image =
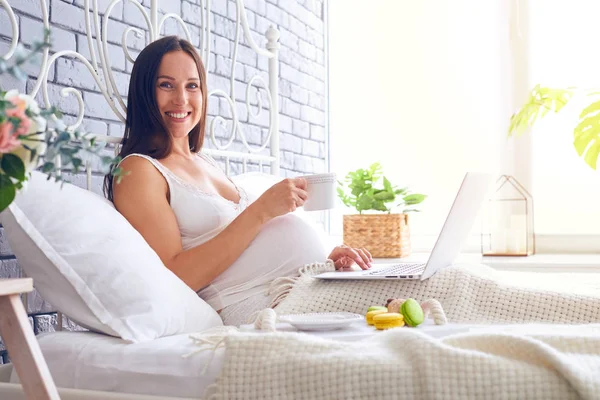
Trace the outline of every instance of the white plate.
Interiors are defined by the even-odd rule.
[[[335,313],[315,313],[282,315],[277,319],[281,322],[285,322],[290,324],[299,330],[310,331],[324,331],[344,328],[357,321],[364,320],[364,316],[359,314],[344,312],[337,312]]]

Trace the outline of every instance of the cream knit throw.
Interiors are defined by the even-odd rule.
[[[490,326],[473,330],[467,334],[459,334],[436,339],[415,329],[401,328],[377,333],[367,340],[344,342],[325,339],[302,333],[278,332],[242,332],[234,330],[214,341],[210,337],[204,341],[226,349],[221,375],[207,391],[207,399],[309,399],[314,400],[345,399],[547,399],[600,399],[600,324],[568,325],[523,324],[501,329]],[[577,323],[600,321],[600,279],[591,279],[587,287],[579,286],[580,294],[564,293],[556,282],[545,282],[539,274],[536,281],[525,284],[503,280],[503,276],[483,266],[446,268],[427,281],[359,281],[349,282],[321,281],[311,278],[314,273],[333,268],[331,263],[304,267],[299,278],[278,280],[273,286],[277,314],[325,311],[346,311],[363,313],[369,305],[382,304],[389,298],[437,299],[442,303],[450,321],[499,323],[540,321],[562,323]]]
[[[559,325],[545,334],[464,334],[435,339],[414,329],[402,328],[382,332],[367,340],[344,342],[329,340],[305,334],[284,332],[264,333],[233,333],[224,339],[225,353],[221,375],[207,391],[206,398],[210,400],[229,399],[333,400],[338,399],[474,399],[478,400],[495,399],[541,399],[545,400],[596,399],[600,398],[600,325],[574,326]]]
[[[578,286],[569,285],[573,278],[546,280],[543,273],[519,275],[519,281],[511,281],[519,274],[501,273],[484,265],[468,264],[446,268],[424,281],[415,280],[405,281],[391,280],[369,281],[329,281],[314,279],[313,275],[333,269],[333,264],[328,262],[304,266],[298,278],[282,278],[275,280],[271,286],[272,302],[271,307],[280,315],[302,313],[344,311],[362,314],[372,305],[385,305],[388,298],[414,298],[420,302],[433,298],[440,302],[450,323],[512,323],[539,322],[568,324],[600,322],[600,274],[596,277],[588,277]],[[523,282],[525,276],[531,279],[527,282]]]

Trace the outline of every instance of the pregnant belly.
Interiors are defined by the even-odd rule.
[[[287,214],[273,219],[263,226],[260,232],[238,259],[225,271],[212,282],[211,286],[219,292],[239,293],[268,283],[277,277],[288,276],[295,276],[299,268],[308,263],[325,261],[328,253],[324,245],[324,233],[301,218],[293,214]]]

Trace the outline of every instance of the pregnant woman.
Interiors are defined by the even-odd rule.
[[[364,269],[369,268],[372,258],[367,249],[355,249],[343,246],[337,247],[328,255],[321,239],[310,225],[292,213],[307,200],[306,181],[302,178],[282,180],[256,199],[249,199],[248,194],[225,175],[212,158],[201,153],[205,133],[207,106],[207,90],[205,69],[196,51],[190,43],[175,36],[168,36],[150,44],[139,54],[133,68],[129,87],[126,125],[120,153],[122,160],[118,166],[129,173],[116,183],[109,174],[105,179],[105,193],[119,211],[142,235],[168,268],[224,316],[242,316],[265,307],[269,299],[264,294],[269,282],[278,277],[294,275],[304,264],[332,259],[338,268],[348,267],[355,263]]]

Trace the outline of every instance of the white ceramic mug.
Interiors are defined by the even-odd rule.
[[[300,176],[307,180],[307,189],[308,197],[303,207],[305,211],[317,211],[335,208],[336,196],[336,188],[337,182],[335,173],[326,173],[322,174]]]

